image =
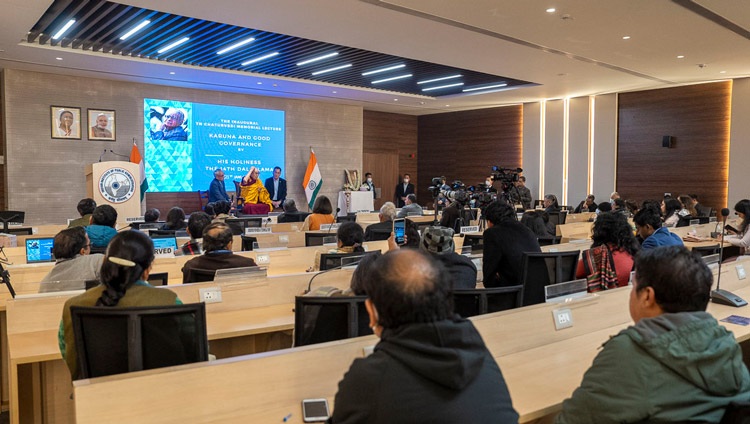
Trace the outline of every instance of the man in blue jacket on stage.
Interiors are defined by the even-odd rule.
[[[220,201],[231,201],[227,193],[225,188],[225,184],[224,180],[225,176],[221,168],[214,171],[214,178],[210,184],[208,196],[208,203],[214,203]]]

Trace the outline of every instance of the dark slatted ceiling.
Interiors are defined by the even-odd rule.
[[[44,14],[29,32],[27,41],[64,49],[80,49],[118,55],[139,57],[200,67],[209,67],[324,82],[348,86],[436,97],[449,95],[476,94],[481,92],[462,93],[463,89],[506,83],[505,89],[536,84],[524,81],[431,63],[285,35],[169,14],[101,0],[55,0]],[[297,63],[331,52],[338,52],[337,56],[302,66]],[[124,41],[119,38],[146,19],[151,23]],[[218,51],[251,37],[256,40],[219,56]],[[71,19],[75,19],[75,23],[58,41],[51,38]],[[363,77],[362,73],[401,64],[406,67]],[[420,85],[416,82],[461,74],[459,78]],[[164,53],[157,51],[185,37],[190,37],[188,41]],[[278,51],[276,56],[244,66],[241,63]],[[350,64],[349,68],[313,76],[313,72]],[[432,91],[422,92],[426,88],[440,86],[460,82],[464,85]],[[371,82],[410,73],[412,77],[375,84]]]

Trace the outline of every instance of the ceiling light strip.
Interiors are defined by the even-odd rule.
[[[459,86],[463,86],[464,84],[462,81],[461,83],[457,83],[439,86],[422,89],[423,93],[424,92],[436,90],[453,87]]]
[[[401,64],[397,65],[391,66],[384,68],[366,72],[361,74],[362,76],[366,76],[398,69],[403,68],[407,65],[404,64]]]
[[[231,45],[223,49],[216,52],[217,55],[221,55],[228,52],[243,46],[252,42],[256,39],[252,37],[249,38],[241,41]]]
[[[71,19],[52,37],[55,41],[56,40],[62,37],[70,28],[76,21],[75,19]]]
[[[414,75],[410,74],[405,74],[397,76],[383,79],[372,81],[372,84],[377,84],[390,81],[402,79],[411,77]]]
[[[172,43],[161,49],[157,51],[157,53],[162,54],[186,42],[190,39],[189,37],[185,37],[173,43]]]
[[[247,66],[254,63],[259,62],[278,55],[280,53],[278,52],[274,52],[258,57],[257,57],[241,63],[241,66]]]
[[[483,90],[505,87],[507,86],[507,83],[502,83],[504,84],[499,84],[487,86],[470,88],[462,90],[463,92],[467,92]]]
[[[120,40],[125,40],[143,28],[151,23],[151,21],[149,20],[145,20],[140,23],[131,29],[126,33],[122,36],[121,35]]]
[[[456,75],[453,75],[439,78],[422,81],[417,82],[418,85],[424,84],[441,81],[451,79],[462,77],[461,73]]]
[[[301,66],[316,62],[336,56],[340,53],[336,52],[332,52],[321,56],[316,57],[300,62],[295,65],[300,66]]]
[[[343,65],[317,71],[312,73],[313,76],[321,75],[322,74],[332,72],[339,70],[348,68],[352,66],[352,64],[345,64],[347,65]]]

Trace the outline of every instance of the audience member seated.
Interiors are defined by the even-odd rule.
[[[742,199],[734,207],[736,213],[741,221],[738,228],[739,233],[727,228],[727,232],[731,235],[723,239],[726,241],[732,244],[732,245],[742,247],[744,250],[744,254],[750,253],[750,231],[748,231],[748,226],[750,223],[750,200],[746,199]]]
[[[231,203],[227,201],[220,201],[212,204],[212,208],[215,215],[211,221],[215,223],[217,222],[224,223],[227,218],[232,218],[229,214],[231,207]]]
[[[521,223],[530,229],[539,238],[547,238],[554,237],[555,233],[550,233],[548,225],[549,219],[547,213],[542,210],[531,210],[524,213],[521,219]]]
[[[576,278],[587,278],[589,285],[589,293],[628,285],[630,273],[633,267],[634,257],[640,248],[633,234],[632,229],[625,216],[618,213],[612,212],[600,214],[593,225],[592,232],[592,238],[593,242],[590,249],[582,252],[582,258],[579,262],[576,274]]]
[[[441,262],[450,275],[452,284],[452,289],[472,289],[476,288],[477,274],[477,269],[473,262],[467,257],[456,253],[453,237],[455,232],[450,228],[433,226],[425,228],[421,237],[420,248],[429,253],[440,262]]]
[[[187,225],[187,234],[191,237],[189,241],[183,244],[180,248],[177,253],[178,256],[187,255],[200,255],[202,252],[202,235],[205,228],[211,224],[211,219],[208,214],[201,212],[192,212]]]
[[[408,216],[418,215],[421,216],[423,215],[423,210],[421,206],[416,203],[417,201],[415,194],[410,194],[406,196],[405,206],[397,213],[397,218],[405,218]]]
[[[382,237],[382,234],[391,232],[393,227],[393,220],[396,215],[396,208],[394,202],[385,202],[381,207],[379,213],[379,223],[368,225],[365,231],[365,241],[374,241],[386,239],[388,237]]]
[[[255,260],[250,258],[232,253],[233,237],[232,231],[228,225],[224,223],[212,223],[204,229],[203,234],[202,247],[205,253],[189,260],[185,263],[182,269],[183,275],[183,284],[189,283],[188,279],[191,269],[214,270],[256,266]]]
[[[304,212],[299,212],[296,206],[295,199],[287,198],[282,205],[284,212],[277,217],[277,223],[294,222],[298,222],[302,221],[301,217],[308,214]]]
[[[514,208],[503,201],[494,201],[485,208],[484,216],[487,220],[487,228],[483,234],[483,275],[485,288],[495,287],[521,285],[523,278],[523,252],[540,253],[541,251],[536,235],[527,227],[517,221]]]
[[[454,200],[448,206],[443,209],[440,222],[440,226],[450,228],[455,231],[459,230],[460,225],[458,223],[461,217],[461,213],[469,200],[468,196],[463,192],[458,192]],[[466,223],[462,225],[469,225]]]
[[[677,235],[669,231],[666,227],[662,227],[660,215],[654,206],[649,205],[641,209],[634,217],[634,222],[637,229],[637,234],[644,240],[640,247],[645,250],[661,246],[679,246],[683,245],[681,238]]]
[[[706,311],[713,281],[712,273],[699,256],[682,247],[674,246],[654,249],[639,253],[635,263],[635,276],[629,302],[630,314],[635,323],[606,342],[570,399],[563,401],[562,413],[555,419],[558,424],[669,422],[719,423],[726,407],[732,401],[747,402],[750,398],[750,375],[743,362],[742,351],[733,334],[721,325]]]
[[[160,217],[160,210],[156,208],[152,208],[147,210],[144,214],[144,219],[145,223],[157,223]]]
[[[558,203],[556,196],[552,194],[545,195],[543,203],[545,212],[550,213],[556,212],[560,212],[560,207]]]
[[[608,202],[602,202],[598,204],[596,212],[597,214],[605,212],[611,212],[612,210],[612,203]]]
[[[301,231],[314,231],[319,230],[322,225],[335,223],[335,219],[331,202],[326,196],[321,195],[316,198],[314,203],[312,213],[306,217],[302,226]]]
[[[259,179],[259,175],[260,171],[254,165],[242,180],[240,185],[241,189],[241,193],[240,197],[244,199],[243,214],[267,214],[273,207],[269,192],[264,185]],[[259,207],[259,205],[265,205],[268,207]]]
[[[699,202],[698,195],[696,194],[690,194],[689,196],[691,197],[693,206],[696,211],[697,212],[699,217],[709,217],[711,213],[711,208],[706,206],[701,205]]]
[[[96,203],[93,199],[89,198],[81,199],[77,205],[77,209],[81,217],[74,220],[69,223],[68,228],[79,227],[84,227],[89,225],[91,220],[91,216],[93,212],[96,207]]]
[[[364,232],[361,226],[354,222],[343,222],[339,227],[336,234],[337,238],[337,248],[329,251],[326,253],[348,253],[365,252],[363,245],[364,241]],[[313,271],[319,271],[322,251],[318,250],[316,253]]]
[[[575,208],[574,213],[578,213],[595,212],[597,206],[595,202],[595,197],[593,194],[589,194],[585,200],[581,201],[581,203]]]
[[[628,213],[630,217],[634,216],[637,213],[639,209],[638,205],[635,201],[631,200],[626,200],[625,203]]]
[[[693,199],[688,195],[681,195],[677,197],[681,204],[682,208],[678,213],[681,218],[698,217],[698,213],[695,208],[693,204]]]
[[[449,275],[440,263],[415,249],[402,249],[378,258],[367,277],[366,290],[369,297],[366,301],[371,327],[380,340],[371,355],[354,361],[340,382],[330,423],[376,422],[381,423],[517,423],[518,415],[513,408],[508,390],[499,367],[471,322],[454,315],[451,298]]]
[[[613,205],[615,200],[620,198],[620,197],[619,193],[615,191],[611,193],[609,202]]]
[[[83,288],[83,282],[87,280],[98,280],[101,266],[104,255],[100,254],[90,254],[90,241],[83,227],[74,227],[63,230],[56,235],[52,252],[56,260],[54,267],[41,281],[42,283],[61,282],[56,286],[45,284],[40,285],[40,292],[71,290],[77,290]]]
[[[625,216],[626,218],[630,218],[630,214],[628,209],[626,205],[626,201],[621,198],[619,198],[614,200],[612,204],[612,212],[618,214]]]
[[[78,379],[78,360],[75,346],[70,309],[71,306],[91,306],[114,307],[159,306],[182,304],[174,292],[166,289],[158,289],[151,286],[146,282],[149,275],[154,257],[153,243],[147,235],[138,231],[126,231],[116,235],[112,240],[106,256],[103,260],[101,271],[101,280],[102,284],[66,301],[63,310],[63,315],[59,333],[59,344],[62,355],[68,366],[73,380]]]
[[[116,225],[118,215],[116,210],[111,205],[101,205],[96,207],[92,214],[91,221],[91,225],[85,227],[85,229],[90,241],[91,247],[98,248],[105,248],[113,237],[117,234]]]
[[[214,203],[208,203],[203,209],[205,213],[209,215],[212,219],[214,219],[216,215],[216,213],[214,209]]]
[[[166,230],[173,231],[184,230],[186,227],[185,218],[186,216],[182,208],[178,207],[172,207],[168,213],[165,224],[162,225],[161,230]]]
[[[661,212],[664,219],[664,225],[667,227],[675,227],[679,221],[680,216],[678,211],[682,210],[682,205],[679,200],[671,198],[662,201],[661,206]]]

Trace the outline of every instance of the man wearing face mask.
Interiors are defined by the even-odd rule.
[[[509,392],[500,369],[471,321],[464,319],[453,313],[450,275],[444,266],[426,254],[415,249],[402,249],[389,252],[369,264],[363,284],[368,297],[365,303],[373,331],[380,339],[370,357],[355,359],[339,385],[330,423],[413,423],[417,422],[470,423],[518,423],[518,415],[512,405]]]
[[[397,184],[395,192],[394,201],[399,209],[405,206],[406,197],[410,194],[415,194],[414,185],[410,183],[410,174],[404,174],[403,179],[403,183]]]
[[[360,191],[368,191],[372,192],[374,200],[376,197],[375,185],[373,184],[372,174],[368,172],[365,175],[365,180],[362,185],[360,189]]]
[[[486,180],[483,187],[485,187],[483,191],[490,193],[497,193],[497,189],[493,187],[493,181],[492,176],[490,176],[486,178]]]

